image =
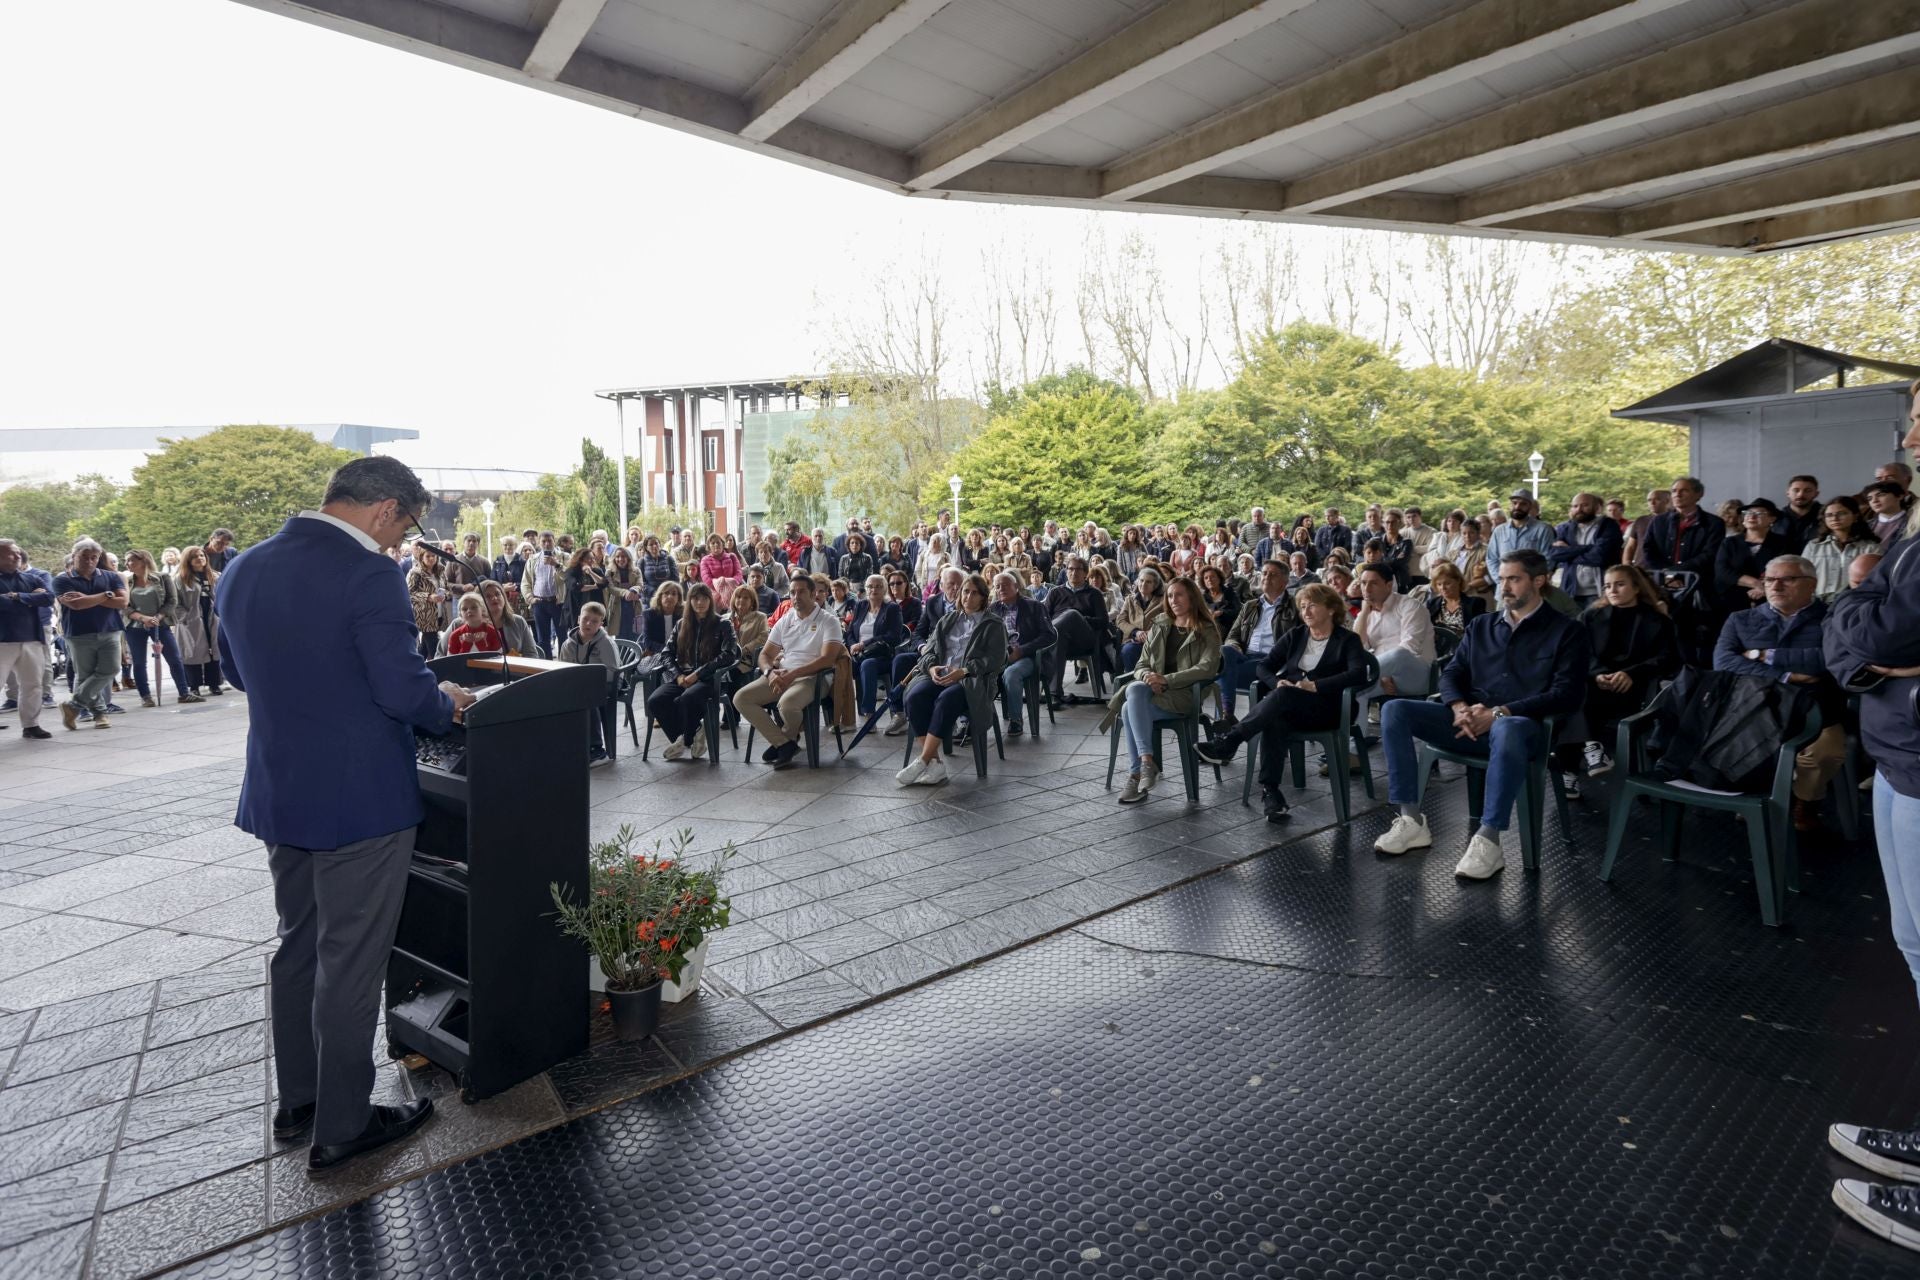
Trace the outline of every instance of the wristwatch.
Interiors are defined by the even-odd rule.
[[[1494,719],[1506,718],[1511,714],[1509,708],[1503,705],[1495,708],[1492,714]]]

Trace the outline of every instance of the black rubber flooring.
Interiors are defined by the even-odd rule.
[[[1827,1203],[1832,1179],[1854,1173],[1823,1146],[1829,1121],[1908,1121],[1920,1096],[1914,991],[1890,943],[1871,849],[1811,852],[1788,930],[1762,928],[1731,823],[1693,825],[1682,864],[1664,864],[1644,844],[1612,888],[1596,882],[1600,824],[1584,818],[1577,853],[1553,840],[1537,878],[1513,865],[1492,884],[1460,886],[1450,873],[1465,835],[1457,786],[1435,808],[1436,850],[1400,860],[1371,853],[1384,813],[1282,850],[718,1066],[696,1077],[198,1263],[189,1274],[212,1277],[1019,1277],[1034,1276],[1691,1277],[1870,1277],[1917,1274],[1920,1260],[1858,1231]]]

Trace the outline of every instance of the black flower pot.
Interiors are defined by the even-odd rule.
[[[609,1002],[617,1036],[620,1040],[637,1040],[652,1034],[658,1026],[662,991],[662,983],[658,981],[636,991],[607,990],[605,994]]]

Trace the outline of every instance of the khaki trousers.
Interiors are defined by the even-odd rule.
[[[812,700],[819,672],[794,680],[783,693],[777,695],[777,703],[785,728],[776,723],[766,707],[776,702],[775,688],[765,675],[736,691],[733,699],[734,706],[771,748],[800,739],[805,709]]]
[[[1792,787],[1794,796],[1802,801],[1817,802],[1824,796],[1832,780],[1844,763],[1846,746],[1844,726],[1830,725],[1824,728],[1808,746],[1796,754],[1796,766]]]

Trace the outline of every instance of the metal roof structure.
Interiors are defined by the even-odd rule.
[[[810,374],[779,378],[754,378],[700,381],[655,385],[604,389],[595,392],[595,396],[606,399],[644,399],[692,396],[723,400],[729,391],[741,398],[776,397],[804,394],[807,387],[825,383],[830,376],[825,374]]]
[[[1772,338],[1639,402],[1613,412],[1613,417],[1657,420],[1689,426],[1700,410],[1725,408],[1737,403],[1790,398],[1802,388],[1833,377],[1838,385],[1831,390],[1846,390],[1847,374],[1862,369],[1885,374],[1902,386],[1920,379],[1920,366],[1832,351],[1790,339]]]
[[[1146,210],[1739,254],[1792,248],[1920,225],[1920,0],[630,0],[238,0],[273,12],[912,196]]]

